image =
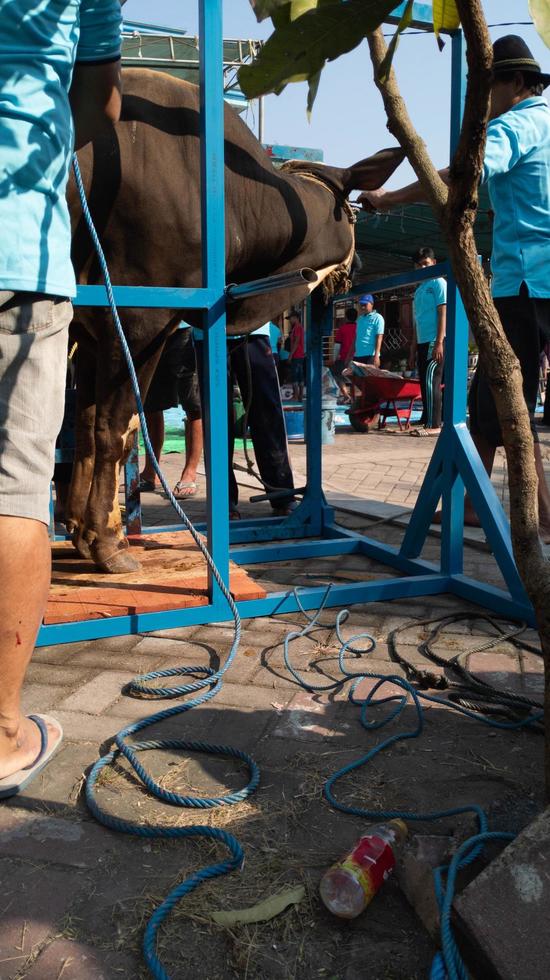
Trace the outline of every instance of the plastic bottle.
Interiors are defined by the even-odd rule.
[[[320,884],[320,895],[325,906],[335,915],[342,918],[351,919],[359,915],[366,907],[395,867],[396,861],[407,834],[407,825],[401,820],[396,819],[370,827],[368,833],[360,838],[351,852],[325,872]]]

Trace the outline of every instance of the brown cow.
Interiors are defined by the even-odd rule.
[[[114,284],[192,287],[201,286],[200,128],[198,87],[158,72],[132,68],[123,73],[124,94],[121,119],[111,134],[84,148],[79,159],[88,201]],[[387,149],[346,169],[315,164],[295,164],[278,171],[252,133],[232,109],[225,106],[226,281],[239,283],[303,267],[315,269],[319,280],[350,267],[354,249],[352,216],[345,199],[352,190],[372,190],[384,184],[404,156],[400,149]],[[67,511],[67,524],[77,550],[108,573],[132,571],[137,564],[126,548],[118,503],[119,468],[131,433],[137,426],[134,397],[108,310],[77,308],[74,325],[79,342],[75,464]],[[145,394],[166,339],[183,315],[175,309],[120,309],[120,316],[137,369],[141,390]],[[230,304],[227,315],[228,332],[248,332],[305,298],[313,286],[303,285]],[[69,200],[73,223],[73,259],[79,284],[102,282],[94,247],[85,226],[76,189],[69,186]],[[184,319],[198,326],[200,314],[185,310]]]

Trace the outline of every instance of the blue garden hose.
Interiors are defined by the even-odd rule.
[[[117,311],[106,261],[88,206],[77,159],[74,154],[73,167],[83,211],[100,263],[113,319],[126,360],[136,400],[145,447],[168,498],[203,555],[228,605],[234,620],[234,637],[226,663],[217,671],[202,666],[192,667],[187,666],[148,673],[133,679],[128,688],[136,695],[153,694],[158,697],[175,697],[200,691],[205,693],[129,725],[115,735],[116,749],[96,761],[86,781],[86,803],[96,819],[111,829],[148,838],[177,838],[202,837],[222,843],[229,849],[229,856],[226,860],[202,869],[175,887],[155,911],[149,920],[143,938],[144,957],[153,976],[159,980],[170,980],[156,953],[156,936],[160,925],[178,901],[207,879],[222,875],[242,866],[244,854],[236,838],[221,829],[199,825],[171,828],[147,826],[114,817],[102,809],[95,797],[96,784],[101,771],[122,754],[145,786],[156,797],[175,806],[203,809],[238,803],[252,794],[259,784],[259,770],[252,758],[239,750],[226,746],[214,746],[201,742],[177,739],[130,742],[125,741],[141,730],[175,715],[182,714],[214,697],[220,690],[223,676],[233,662],[240,642],[241,626],[239,614],[234,601],[202,539],[172,493],[154,454],[149,437],[137,377],[130,352]],[[250,782],[240,791],[214,798],[189,797],[170,792],[158,785],[138,760],[137,753],[158,748],[183,749],[219,755],[243,761],[248,767]],[[148,683],[158,678],[177,677],[204,675],[193,682],[166,687],[157,687]]]
[[[376,645],[375,639],[365,631],[344,641],[341,628],[349,614],[345,609],[336,615],[335,626],[340,647],[338,661],[342,677],[323,685],[313,684],[303,678],[291,662],[289,647],[292,640],[306,635],[319,626],[319,616],[326,606],[332,586],[328,585],[318,610],[313,617],[302,608],[298,592],[294,592],[298,605],[308,622],[302,630],[289,632],[284,642],[284,661],[289,671],[300,686],[311,692],[334,689],[351,680],[352,684],[348,694],[349,702],[361,707],[360,722],[367,731],[375,731],[384,727],[400,715],[411,697],[416,711],[416,725],[414,729],[392,735],[374,747],[362,757],[341,768],[327,779],[324,786],[324,795],[330,805],[338,811],[374,821],[398,818],[407,821],[432,821],[465,813],[474,813],[478,823],[478,833],[460,845],[448,866],[442,866],[434,870],[435,891],[440,913],[441,952],[437,953],[432,964],[430,980],[467,980],[468,975],[454,939],[451,927],[451,912],[457,872],[478,858],[487,842],[499,840],[508,842],[516,836],[508,833],[489,832],[487,817],[482,808],[474,804],[445,810],[422,813],[400,810],[387,810],[377,811],[343,804],[332,794],[335,783],[345,775],[366,765],[377,755],[397,742],[418,737],[423,731],[423,711],[421,700],[441,705],[489,726],[506,730],[514,730],[537,725],[544,715],[544,711],[537,711],[518,721],[499,721],[440,697],[420,691],[401,676],[380,674],[363,670],[352,673],[345,664],[346,653],[361,655],[371,653]],[[369,721],[368,712],[371,707],[397,702],[388,715],[380,721]],[[365,679],[374,679],[376,683],[365,698],[358,698],[355,693],[359,684]],[[375,698],[376,693],[387,683],[404,690],[402,695],[396,694]],[[357,647],[359,640],[364,645]]]
[[[143,837],[175,838],[202,837],[222,843],[229,849],[227,860],[202,869],[175,887],[152,915],[145,930],[143,945],[145,959],[153,976],[165,980],[171,980],[156,954],[156,937],[158,929],[175,904],[205,880],[225,874],[241,866],[244,858],[241,846],[233,836],[222,830],[208,826],[198,826],[169,828],[146,826],[114,817],[101,808],[95,799],[95,788],[100,772],[122,754],[146,787],[154,796],[173,805],[203,809],[238,803],[252,794],[259,783],[259,771],[254,761],[238,749],[185,740],[153,740],[128,743],[126,739],[145,728],[204,703],[219,693],[223,676],[233,662],[240,640],[240,618],[234,600],[225,585],[202,539],[174,497],[154,455],[148,433],[136,373],[116,308],[106,261],[88,207],[76,156],[73,166],[85,218],[97,252],[115,325],[127,362],[136,400],[145,447],[168,498],[205,558],[234,618],[234,638],[226,663],[216,673],[209,667],[181,667],[148,673],[134,679],[129,686],[134,694],[153,694],[158,697],[175,697],[199,691],[205,692],[188,701],[157,713],[125,727],[115,737],[116,749],[99,759],[93,766],[86,783],[86,802],[92,814],[108,828]],[[459,953],[451,930],[450,919],[457,872],[477,858],[488,841],[511,841],[513,834],[488,832],[487,816],[479,806],[474,805],[420,814],[402,810],[376,811],[341,804],[333,795],[333,787],[340,778],[370,762],[375,756],[396,742],[419,737],[423,728],[422,700],[444,706],[492,727],[509,730],[535,725],[543,718],[541,711],[515,722],[500,722],[442,698],[419,691],[400,676],[348,671],[345,662],[346,654],[362,655],[373,651],[377,642],[365,631],[344,641],[341,628],[349,614],[346,609],[338,613],[335,624],[340,647],[338,658],[342,678],[324,685],[314,685],[304,679],[290,661],[289,645],[293,639],[306,635],[318,626],[319,616],[326,606],[331,588],[329,584],[317,613],[312,616],[304,610],[296,591],[296,601],[308,623],[302,630],[289,632],[284,643],[285,664],[297,683],[310,692],[331,690],[353,680],[348,697],[351,703],[361,707],[360,721],[367,731],[376,731],[401,715],[410,694],[416,710],[417,724],[413,730],[392,735],[359,759],[340,769],[327,780],[324,787],[325,798],[337,810],[371,820],[400,818],[409,821],[429,821],[471,812],[477,817],[479,832],[461,845],[448,865],[435,869],[434,880],[441,921],[441,952],[437,953],[432,964],[430,980],[467,980],[467,972]],[[158,748],[184,749],[225,756],[246,762],[250,777],[248,784],[240,791],[215,798],[186,797],[165,790],[156,783],[138,760],[137,753]],[[178,677],[199,674],[203,677],[187,684],[159,687],[148,683],[158,678]],[[396,705],[383,721],[368,721],[369,708],[396,701]],[[365,678],[378,681],[364,700],[354,695],[358,686]],[[387,683],[402,688],[403,694],[377,698],[373,696]],[[356,647],[358,641],[366,641],[366,646]]]

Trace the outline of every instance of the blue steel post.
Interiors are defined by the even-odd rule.
[[[229,584],[229,566],[227,396],[225,291],[224,149],[222,0],[199,0],[200,30],[201,175],[203,287],[213,291],[216,299],[213,305],[203,313],[204,345],[204,383],[205,397],[204,415],[208,486],[207,521],[209,550],[225,583]],[[225,608],[226,602],[210,573],[210,593],[214,611]]]
[[[446,443],[455,426],[465,426],[468,335],[468,323],[454,276],[450,272],[447,284],[447,331],[445,357],[444,439]],[[443,477],[441,567],[443,574],[461,574],[463,569],[464,507],[464,486],[458,472],[454,453],[444,452],[443,457]],[[466,85],[465,43],[462,31],[456,31],[452,36],[450,143],[450,158],[452,159],[459,140],[463,113]]]
[[[322,486],[322,453],[321,430],[322,394],[321,388],[322,368],[322,334],[321,323],[313,322],[312,311],[313,305],[310,299],[307,304],[306,347],[306,407],[305,428],[307,471],[307,488],[302,508],[307,507],[311,533],[316,534],[321,533],[322,523],[322,509],[324,502]]]

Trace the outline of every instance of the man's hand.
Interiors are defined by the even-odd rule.
[[[359,196],[358,201],[366,212],[377,211],[386,211],[390,209],[391,205],[389,198],[389,193],[383,189],[378,189],[372,191],[364,192]]]
[[[435,342],[432,352],[432,359],[440,363],[443,361],[444,351],[444,347],[443,342]]]
[[[380,356],[375,354],[373,363],[376,368],[380,368]]]

